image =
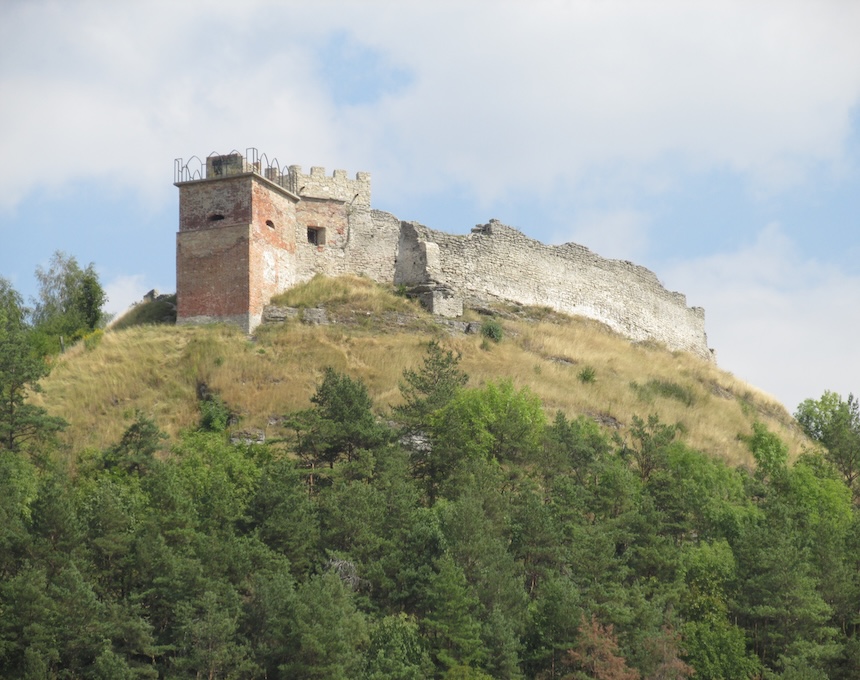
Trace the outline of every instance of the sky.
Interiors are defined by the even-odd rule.
[[[845,0],[779,1],[600,0],[224,1],[2,0],[0,10],[0,272],[28,299],[38,293],[35,275],[57,249],[95,267],[109,296],[108,311],[119,312],[152,288],[174,292],[178,191],[173,185],[174,159],[255,148],[284,165],[371,172],[374,207],[437,229],[462,234],[494,217],[545,243],[577,242],[606,257],[630,260],[652,269],[667,288],[685,293],[689,305],[705,307],[707,337],[721,367],[779,399],[792,413],[803,399],[820,397],[825,390],[860,393],[856,340],[860,327],[860,3]]]

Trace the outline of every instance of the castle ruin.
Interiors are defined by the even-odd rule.
[[[328,176],[322,168],[312,167],[307,175],[297,165],[281,168],[277,161],[248,148],[244,156],[236,151],[186,163],[177,158],[174,178],[180,194],[177,245],[177,324],[229,322],[250,333],[261,322],[265,306],[273,296],[320,273],[329,276],[353,274],[407,287],[432,313],[452,317],[462,314],[463,306],[498,300],[547,307],[597,320],[634,341],[659,341],[672,350],[684,350],[712,361],[705,333],[703,308],[687,306],[683,294],[666,290],[651,271],[629,262],[605,259],[574,243],[547,246],[493,219],[464,236],[443,233],[371,208],[371,175],[360,171],[352,180],[341,169]]]

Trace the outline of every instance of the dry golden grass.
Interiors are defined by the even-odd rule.
[[[188,377],[189,371],[183,364],[183,352],[194,334],[192,329],[169,326],[145,326],[118,332],[108,332],[94,349],[88,351],[81,342],[56,361],[50,376],[42,382],[45,392],[34,396],[34,400],[47,408],[52,414],[64,417],[70,424],[66,437],[68,444],[75,450],[91,446],[101,447],[118,440],[138,409],[155,418],[162,427],[173,433],[196,422],[195,385]]]
[[[655,412],[665,423],[680,423],[686,433],[684,439],[693,447],[709,452],[733,464],[748,463],[751,457],[738,435],[751,435],[753,422],[760,421],[779,434],[796,456],[807,442],[792,418],[777,401],[713,365],[684,352],[670,352],[661,347],[632,344],[594,321],[572,319],[562,323],[503,322],[508,340],[489,352],[499,358],[483,366],[470,367],[473,378],[492,379],[494,371],[508,375],[518,385],[527,385],[541,396],[547,410],[561,410],[569,416],[585,413],[604,422],[617,421],[623,428],[629,425],[634,414],[644,418]],[[690,404],[671,397],[657,394],[644,395],[630,384],[646,385],[650,380],[676,386],[692,400]],[[578,377],[585,366],[594,370],[594,382],[582,382]]]
[[[279,435],[278,417],[292,410],[306,408],[326,365],[364,380],[381,413],[400,401],[398,383],[405,369],[419,367],[428,341],[434,339],[462,354],[462,367],[470,374],[470,386],[479,386],[493,380],[510,379],[518,386],[527,386],[543,400],[549,417],[558,409],[571,417],[584,413],[624,432],[634,415],[658,414],[662,422],[682,424],[686,443],[735,465],[751,462],[740,435],[750,434],[753,422],[762,421],[786,442],[794,456],[807,444],[792,418],[778,402],[715,366],[686,353],[670,352],[660,347],[632,344],[598,323],[540,311],[520,310],[520,316],[534,316],[534,320],[516,318],[508,312],[503,320],[504,338],[498,345],[475,335],[451,334],[412,303],[365,279],[314,280],[280,304],[315,306],[324,298],[348,321],[325,326],[309,326],[293,321],[282,325],[261,327],[253,339],[228,326],[192,327],[148,326],[107,333],[100,345],[90,351],[79,345],[60,359],[37,398],[51,412],[71,422],[66,437],[71,449],[108,446],[119,438],[137,409],[151,416],[171,435],[198,422],[197,387],[203,382],[242,417],[240,428],[260,428],[272,436]],[[583,382],[579,376],[586,367],[593,372],[594,382]],[[666,390],[646,389],[650,382],[671,388]],[[389,321],[392,311],[401,317],[396,324]]]

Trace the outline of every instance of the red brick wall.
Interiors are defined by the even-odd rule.
[[[256,177],[252,187],[252,208],[253,222],[250,233],[249,272],[250,277],[249,292],[249,309],[252,319],[259,319],[262,315],[263,308],[275,294],[283,291],[295,282],[296,218],[296,204],[295,200]]]
[[[251,219],[254,223],[266,226],[267,221],[272,221],[274,226],[269,228],[268,232],[277,236],[274,242],[285,245],[290,244],[295,245],[296,201],[277,189],[272,188],[272,185],[255,177],[249,192],[252,198]]]
[[[296,224],[295,199],[259,177],[251,174],[222,179],[191,182],[180,185],[180,230],[177,236],[177,320],[221,320],[241,324],[247,331],[259,321],[264,306],[274,294],[294,283]],[[213,220],[215,214],[222,219]]]
[[[231,317],[248,313],[249,297],[248,255],[249,229],[248,225],[235,225],[178,233],[177,238],[177,315],[180,320],[195,317]]]

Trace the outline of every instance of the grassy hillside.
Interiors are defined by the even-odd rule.
[[[750,460],[740,435],[750,434],[753,422],[760,421],[777,433],[796,456],[806,441],[780,403],[729,374],[693,356],[651,345],[633,344],[598,323],[541,309],[501,306],[490,310],[505,334],[500,344],[489,342],[479,334],[463,334],[436,322],[415,303],[360,277],[331,280],[317,279],[280,297],[278,303],[298,307],[324,306],[332,324],[311,326],[297,320],[260,328],[251,339],[230,326],[180,327],[169,325],[142,325],[110,330],[96,347],[77,346],[58,360],[37,400],[52,413],[66,418],[71,424],[65,436],[74,449],[105,446],[117,440],[138,409],[151,416],[171,435],[198,422],[197,394],[203,384],[242,417],[237,428],[262,430],[269,438],[280,434],[280,415],[306,406],[326,365],[365,380],[382,416],[400,400],[398,384],[404,369],[417,367],[431,338],[462,354],[462,367],[470,374],[470,387],[509,377],[518,387],[527,386],[540,396],[550,417],[558,409],[572,417],[584,413],[623,434],[634,415],[658,414],[662,422],[682,424],[686,443],[736,465]],[[466,320],[485,321],[488,316],[470,310]]]
[[[111,330],[121,330],[139,325],[175,323],[176,319],[176,294],[160,296],[153,300],[146,300],[135,304],[120,317],[111,322],[110,326]]]

